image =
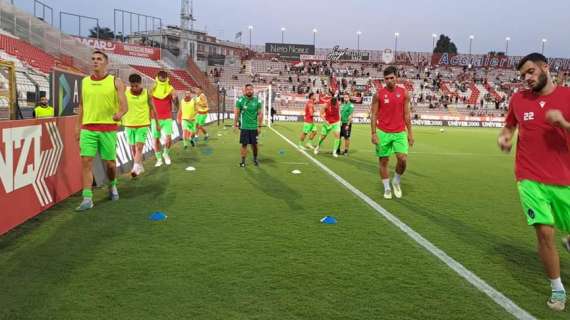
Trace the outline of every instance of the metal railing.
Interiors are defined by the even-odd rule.
[[[17,37],[43,50],[62,61],[71,61],[73,65],[85,72],[89,71],[91,49],[78,43],[75,39],[62,33],[48,23],[17,8],[6,1],[0,1],[0,28]]]

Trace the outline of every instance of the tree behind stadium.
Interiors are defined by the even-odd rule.
[[[450,37],[447,36],[442,34],[437,42],[433,52],[436,53],[448,53],[457,54],[458,52],[456,45],[451,41]]]

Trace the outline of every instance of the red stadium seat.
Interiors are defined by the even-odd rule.
[[[174,70],[173,72],[179,77],[187,83],[192,86],[197,86],[196,82],[194,80],[189,73],[183,70]]]
[[[51,72],[54,66],[72,67],[68,62],[60,61],[51,55],[40,49],[24,41],[20,40],[4,35],[0,35],[0,49],[24,62],[30,66],[39,70],[45,73]]]
[[[142,66],[131,65],[133,68],[151,78],[154,79],[159,71],[162,70],[161,68]],[[170,76],[170,81],[173,87],[177,90],[184,91],[188,89],[188,85],[187,85],[177,77],[175,76]]]
[[[473,105],[477,103],[480,93],[479,89],[478,89],[474,83],[471,83],[470,87],[471,91],[471,94],[468,100],[468,104]]]

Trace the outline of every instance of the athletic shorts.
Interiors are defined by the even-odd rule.
[[[307,134],[318,131],[316,126],[315,123],[306,123],[305,121],[303,128],[303,133]]]
[[[126,127],[125,129],[125,133],[127,137],[128,144],[130,145],[134,145],[138,143],[146,143],[146,141],[148,133],[148,127],[133,128]]]
[[[159,126],[160,126],[160,130],[157,129],[156,124],[156,120],[153,119],[151,122],[151,128],[152,134],[154,138],[158,139],[161,137],[161,133],[167,136],[171,136],[173,133],[173,120],[171,119],[166,119],[158,120]]]
[[[523,180],[518,182],[518,188],[521,204],[529,226],[539,224],[553,226],[562,231],[566,232],[570,232],[570,186],[562,186],[550,185],[528,180]]]
[[[252,130],[245,129],[241,129],[240,132],[240,144],[243,145],[256,145],[258,140],[258,132],[256,129]]]
[[[102,160],[111,161],[117,160],[116,159],[117,132],[115,131],[104,132],[100,131],[94,131],[83,129],[80,132],[80,156],[94,158],[97,154],[98,151]]]
[[[350,139],[352,126],[352,123],[348,124],[343,124],[341,125],[341,129],[340,133],[341,137],[346,139]]]
[[[321,133],[323,136],[327,136],[331,131],[336,132],[340,132],[340,122],[337,122],[333,124],[324,123],[322,126]]]
[[[196,131],[196,124],[197,126],[196,120],[187,120],[183,119],[182,122],[182,128],[184,131],[188,131],[192,133],[195,133]]]
[[[388,133],[378,130],[377,132],[379,143],[376,147],[376,153],[378,157],[389,157],[394,154],[408,154],[409,148],[407,132],[405,131],[397,133]]]
[[[206,125],[206,121],[208,116],[208,114],[197,114],[196,118],[197,124],[197,125],[201,126],[205,126]]]

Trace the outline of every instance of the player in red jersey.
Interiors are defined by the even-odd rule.
[[[305,106],[304,113],[304,124],[303,131],[300,136],[299,148],[305,150],[305,146],[313,149],[314,147],[312,144],[312,142],[315,137],[317,133],[316,125],[314,122],[314,115],[316,99],[317,96],[313,93],[309,93],[308,100]],[[303,144],[307,135],[309,140],[306,145]]]
[[[389,170],[388,172],[389,157],[395,153],[397,160],[396,170],[392,183],[394,194],[397,198],[402,198],[402,192],[400,183],[401,177],[405,172],[407,165],[407,158],[409,147],[414,144],[410,112],[410,96],[405,89],[396,86],[397,80],[397,69],[391,65],[384,70],[385,88],[379,88],[377,92],[373,97],[371,109],[371,126],[372,142],[376,148],[376,153],[379,159],[380,174],[384,187],[384,199],[392,199],[392,189],[390,185]]]
[[[340,103],[338,99],[335,95],[331,93],[331,97],[326,97],[321,99],[320,103],[324,105],[320,112],[320,116],[323,121],[321,132],[321,136],[317,146],[314,150],[314,154],[316,155],[320,152],[320,147],[330,132],[332,132],[334,136],[334,142],[332,155],[336,158],[338,155],[337,151],[340,146]]]
[[[555,244],[555,227],[566,233],[570,232],[570,88],[557,87],[553,81],[547,60],[542,54],[534,53],[523,58],[517,66],[521,76],[530,89],[515,93],[511,99],[505,125],[498,138],[498,144],[501,150],[508,152],[512,149],[514,134],[518,128],[518,137],[515,166],[515,173],[521,202],[528,224],[534,227],[538,242],[538,253],[550,280],[552,292],[547,304],[552,310],[561,311],[565,309],[566,293],[560,275],[560,266],[559,257]],[[568,237],[563,240],[568,245]]]

